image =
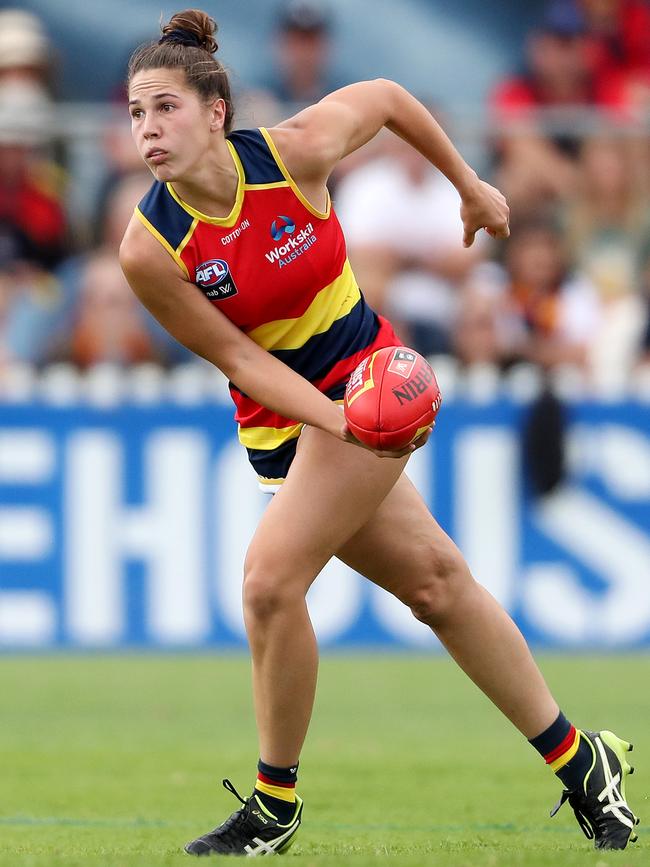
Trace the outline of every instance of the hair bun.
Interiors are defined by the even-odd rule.
[[[162,27],[163,36],[161,42],[174,42],[200,48],[211,54],[217,53],[218,45],[215,37],[218,27],[214,19],[204,12],[196,9],[188,9],[173,15],[167,24]]]

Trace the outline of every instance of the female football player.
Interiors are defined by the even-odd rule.
[[[422,153],[459,191],[466,247],[481,227],[498,239],[508,236],[508,209],[502,194],[476,176],[426,109],[403,88],[389,80],[367,81],[345,87],[273,128],[232,131],[233,110],[228,77],[215,55],[215,22],[201,11],[189,10],[173,15],[158,41],[140,47],[131,59],[127,78],[134,140],[155,181],[132,218],[121,246],[121,265],[137,297],[175,338],[219,368],[230,379],[241,441],[264,489],[275,493],[250,544],[244,567],[244,615],[252,655],[255,708],[259,737],[258,776],[252,793],[225,823],[185,846],[189,854],[271,854],[289,846],[301,821],[302,802],[295,792],[298,761],[312,711],[317,671],[317,648],[305,601],[309,586],[333,555],[408,604],[415,617],[431,627],[459,665],[544,757],[565,784],[565,794],[599,847],[624,848],[635,820],[623,797],[626,744],[608,732],[590,733],[575,729],[558,708],[513,621],[472,577],[458,549],[440,528],[403,472],[410,452],[428,436],[398,453],[374,452],[359,445],[344,425],[340,405],[347,377],[363,357],[381,347],[398,343],[390,324],[367,307],[350,268],[342,232],[330,202],[326,181],[338,162],[386,127]]]

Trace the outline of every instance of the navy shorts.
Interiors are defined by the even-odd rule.
[[[286,477],[296,452],[298,441],[302,426],[296,435],[279,446],[268,450],[247,448],[248,458],[258,477],[259,488],[264,492],[272,494],[277,492]],[[333,401],[342,402],[346,386],[346,381],[335,386],[325,394]]]

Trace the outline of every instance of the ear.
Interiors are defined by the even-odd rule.
[[[210,118],[210,127],[211,131],[215,132],[223,129],[225,124],[226,116],[226,104],[224,98],[218,98],[209,104]]]

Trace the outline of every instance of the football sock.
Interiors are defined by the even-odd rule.
[[[254,793],[264,806],[280,824],[288,824],[294,816],[296,799],[295,789],[297,780],[298,765],[287,768],[279,768],[268,765],[260,760],[258,764],[258,773]]]
[[[585,738],[581,737],[581,732],[568,721],[561,711],[554,723],[547,729],[529,742],[544,758],[547,763],[569,791],[579,788],[591,766],[593,759],[593,752],[590,744]]]

